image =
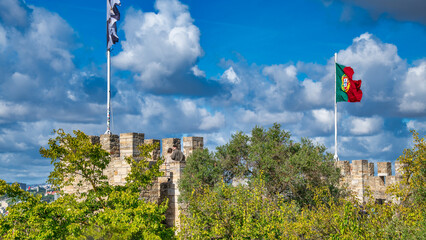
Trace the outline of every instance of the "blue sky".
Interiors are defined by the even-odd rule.
[[[356,79],[362,79],[363,98],[361,103],[339,103],[339,156],[341,160],[367,159],[371,161],[394,161],[411,142],[410,129],[415,129],[423,135],[426,130],[426,2],[421,0],[322,0],[281,1],[275,0],[233,0],[223,1],[185,0],[123,1],[120,10],[122,18],[118,25],[119,43],[115,45],[112,54],[112,81],[113,133],[132,132],[144,132],[146,137],[160,139],[166,137],[203,136],[207,147],[212,150],[218,145],[225,144],[236,131],[248,132],[256,125],[267,127],[278,121],[296,140],[306,136],[334,151],[333,70],[333,55],[337,51],[339,63],[353,67]],[[105,1],[1,0],[0,8],[0,179],[30,183],[44,182],[52,168],[48,159],[42,159],[37,150],[46,144],[54,129],[63,128],[67,131],[78,129],[93,135],[101,135],[105,130],[106,112]]]

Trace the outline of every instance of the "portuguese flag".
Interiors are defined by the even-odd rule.
[[[354,73],[353,69],[351,67],[347,67],[336,63],[336,102],[360,102],[362,97],[362,90],[360,89],[361,85],[361,80],[353,80],[352,77]]]

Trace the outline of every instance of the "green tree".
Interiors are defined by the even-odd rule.
[[[70,196],[63,197],[56,201],[49,204],[41,199],[41,195],[33,195],[19,188],[19,184],[8,185],[4,180],[0,180],[0,195],[6,194],[14,200],[13,205],[8,208],[9,214],[0,218],[0,238],[7,239],[59,239],[71,235],[79,235],[81,232],[80,223],[84,214],[85,210],[78,207],[78,203],[74,197]]]
[[[181,193],[181,200],[187,202],[190,200],[190,196],[194,193],[194,194],[201,193],[205,187],[213,187],[221,180],[221,176],[222,172],[219,166],[219,163],[216,159],[214,153],[209,152],[208,149],[197,149],[187,158],[186,163],[185,170],[182,175],[179,181],[179,186]]]
[[[402,180],[388,189],[388,192],[394,194],[403,204],[408,205],[415,204],[426,205],[426,143],[424,137],[420,138],[418,133],[414,130],[412,130],[413,140],[414,146],[411,148],[404,149],[403,154],[398,159],[399,163],[401,164]]]
[[[181,216],[182,226],[178,236],[182,239],[426,239],[426,210],[424,202],[424,173],[425,141],[414,132],[414,147],[405,151],[399,159],[403,165],[403,181],[393,188],[402,200],[400,205],[397,201],[381,205],[376,203],[370,191],[366,191],[367,197],[366,203],[361,205],[355,196],[335,194],[335,188],[328,185],[334,181],[314,183],[329,174],[333,176],[335,169],[320,169],[328,167],[317,162],[329,163],[329,156],[323,152],[324,148],[313,144],[308,140],[302,139],[301,143],[292,143],[286,135],[275,126],[269,136],[261,129],[257,128],[251,137],[238,132],[228,144],[219,148],[221,156],[214,161],[225,162],[227,167],[224,176],[244,176],[251,180],[245,185],[233,186],[223,181],[207,184],[190,195],[187,208]],[[274,174],[279,171],[296,175],[290,184],[290,196],[283,191],[276,195],[272,194],[268,181],[274,181]],[[281,169],[272,171],[266,166],[280,167],[262,159],[283,161],[284,169],[293,166],[294,169],[286,170]],[[302,197],[293,197],[293,193],[299,191]],[[288,153],[285,160],[280,159],[284,153]],[[315,168],[324,175],[313,173]],[[269,153],[263,152],[264,148],[269,149]],[[283,187],[278,181],[278,188]],[[291,148],[282,152],[285,147]],[[303,204],[302,199],[308,203]]]
[[[327,186],[333,192],[333,196],[338,196],[340,192],[337,188],[340,174],[339,170],[334,166],[334,162],[331,154],[327,153],[325,146],[313,144],[311,140],[302,138],[300,143],[292,142],[290,133],[282,130],[280,124],[275,124],[267,130],[261,127],[254,127],[250,136],[241,132],[234,134],[228,144],[217,147],[216,155],[210,154],[206,151],[202,154],[194,155],[187,160],[187,166],[181,180],[182,184],[180,189],[186,197],[192,190],[196,190],[206,185],[211,187],[222,178],[225,182],[229,183],[237,179],[250,181],[259,177],[261,172],[265,180],[265,186],[269,195],[274,196],[284,197],[289,201],[295,200],[300,204],[310,204],[313,194],[309,187]],[[206,174],[214,174],[210,178]],[[221,172],[222,176],[216,176]]]
[[[62,193],[63,197],[52,203],[48,204],[41,200],[41,196],[33,196],[22,190],[16,185],[9,186],[4,181],[0,181],[0,196],[5,194],[18,200],[15,204],[9,207],[9,215],[0,218],[0,238],[9,239],[143,239],[168,239],[173,238],[174,233],[173,229],[167,228],[162,223],[165,219],[164,213],[167,207],[167,201],[159,205],[140,200],[140,190],[148,185],[156,177],[160,175],[159,166],[165,161],[161,159],[150,167],[147,161],[150,157],[150,152],[159,146],[151,145],[144,145],[140,147],[141,154],[140,159],[126,158],[131,167],[131,172],[128,177],[126,186],[115,186],[109,185],[104,172],[110,161],[109,153],[102,149],[99,144],[92,144],[91,139],[81,131],[74,131],[73,135],[65,133],[62,129],[54,132],[58,135],[48,141],[48,148],[41,148],[40,152],[43,156],[51,159],[54,169],[49,176],[48,182],[59,188],[63,188],[76,182],[79,186],[83,184],[89,184],[91,188],[86,192],[70,195]]]
[[[302,236],[303,229],[295,223],[295,219],[299,214],[299,209],[297,205],[293,203],[285,203],[281,200],[268,198],[266,193],[265,182],[261,179],[257,179],[256,181],[252,181],[250,186],[240,185],[236,187],[231,186],[223,182],[219,183],[214,190],[207,186],[203,190],[203,194],[195,194],[191,196],[191,203],[188,207],[187,214],[181,214],[182,226],[178,236],[182,239],[291,239],[295,239],[298,235]]]
[[[241,185],[234,187],[225,183],[220,183],[213,189],[205,187],[202,194],[192,194],[186,214],[181,215],[182,226],[178,236],[182,239],[425,239],[426,235],[425,226],[424,208],[418,205],[414,207],[406,207],[393,203],[380,205],[376,203],[372,197],[365,204],[361,205],[356,198],[341,198],[335,199],[329,188],[325,187],[312,188],[313,195],[312,204],[301,206],[294,201],[290,202],[281,198],[270,198],[262,176],[245,186]]]

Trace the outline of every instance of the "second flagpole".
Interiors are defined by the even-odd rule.
[[[334,63],[335,75],[334,79],[335,87],[334,101],[335,119],[334,126],[335,124],[335,150],[334,159],[335,161],[339,161],[337,150],[337,114],[337,101],[336,97],[337,81],[336,65],[337,63],[337,53],[335,53],[334,56]]]

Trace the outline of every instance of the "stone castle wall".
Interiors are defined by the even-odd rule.
[[[353,160],[351,164],[349,161],[338,161],[336,166],[340,169],[342,177],[340,183],[347,186],[350,191],[352,191],[361,202],[367,201],[368,194],[367,190],[371,191],[372,197],[378,202],[392,201],[392,196],[391,196],[385,192],[387,187],[399,181],[401,181],[402,177],[400,170],[401,166],[399,162],[395,162],[395,175],[392,175],[392,167],[391,162],[377,162],[377,176],[374,175],[375,171],[374,163],[370,163],[366,160]]]
[[[119,135],[112,135],[106,134],[99,136],[90,136],[91,140],[93,144],[101,144],[103,149],[110,153],[111,159],[110,163],[104,171],[110,185],[123,185],[126,183],[125,179],[130,172],[131,168],[124,158],[129,157],[133,157],[137,160],[139,156],[138,146],[142,144],[159,143],[162,145],[151,153],[152,158],[148,162],[153,162],[159,159],[161,151],[165,161],[159,169],[164,174],[157,178],[151,186],[141,192],[141,197],[151,202],[159,204],[167,198],[169,206],[166,215],[166,224],[170,226],[179,226],[179,205],[178,200],[180,193],[178,187],[178,182],[185,166],[185,162],[180,162],[172,160],[167,150],[176,144],[181,151],[183,141],[183,152],[186,159],[196,149],[203,149],[203,137],[183,137],[182,142],[180,138],[166,138],[161,141],[156,139],[144,139],[145,135],[142,133],[123,133]],[[85,192],[92,188],[86,182],[81,182],[81,178],[76,177],[73,185],[65,187],[63,191],[69,194]]]

